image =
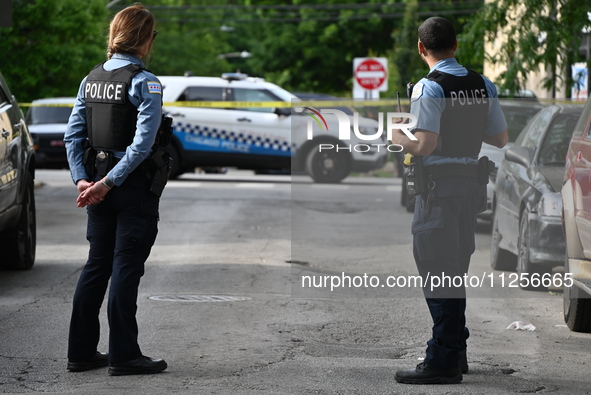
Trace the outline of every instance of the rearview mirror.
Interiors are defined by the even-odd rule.
[[[291,108],[287,107],[276,107],[274,111],[274,113],[278,115],[279,116],[287,116],[291,115]]]

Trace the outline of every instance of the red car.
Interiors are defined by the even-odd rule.
[[[581,332],[591,332],[591,100],[588,100],[584,110],[575,128],[569,147],[566,159],[564,182],[562,189],[563,210],[562,214],[566,243],[564,302],[564,317],[567,325],[571,330]]]

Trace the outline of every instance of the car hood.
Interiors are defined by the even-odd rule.
[[[504,158],[505,152],[509,147],[513,145],[513,143],[509,142],[503,148],[499,148],[486,143],[482,143],[481,150],[479,156],[480,157],[486,156],[496,164],[494,165],[498,168],[500,166],[501,162]]]
[[[557,166],[540,166],[539,168],[540,172],[547,180],[555,193],[561,190],[564,178],[564,174],[565,170],[564,166],[560,166],[556,165]]]
[[[29,128],[30,133],[39,134],[50,134],[65,133],[67,128],[67,124],[63,123],[53,123],[49,124],[32,124],[28,125],[28,130]]]

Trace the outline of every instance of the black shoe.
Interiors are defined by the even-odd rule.
[[[89,361],[81,362],[68,361],[67,368],[70,371],[74,372],[78,372],[90,370],[108,366],[108,353],[101,353],[97,351],[93,359]]]
[[[466,349],[463,349],[463,350],[459,352],[459,367],[461,371],[463,374],[467,374],[469,370],[469,368],[467,358],[467,354]]]
[[[459,368],[445,369],[438,369],[430,366],[424,363],[419,363],[415,369],[407,370],[398,370],[395,375],[395,380],[400,383],[413,384],[454,384],[462,382],[462,374]]]
[[[142,356],[138,358],[130,361],[122,362],[110,363],[108,373],[115,376],[122,375],[149,374],[159,373],[167,368],[167,363],[162,359],[154,359],[146,356]]]

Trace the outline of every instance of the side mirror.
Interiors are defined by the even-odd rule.
[[[527,168],[531,167],[532,158],[533,154],[530,149],[525,147],[519,146],[512,146],[505,151],[505,159],[523,166]]]
[[[279,116],[287,116],[291,115],[291,108],[289,107],[276,107],[274,111],[274,113],[278,115]]]

